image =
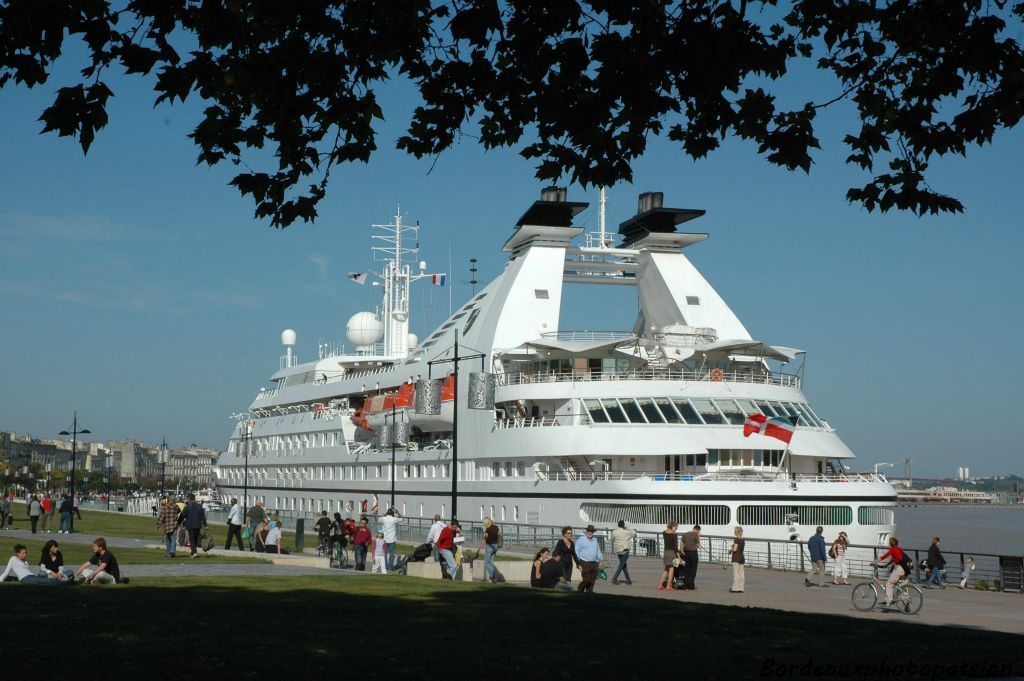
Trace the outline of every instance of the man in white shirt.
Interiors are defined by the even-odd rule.
[[[17,544],[14,548],[14,554],[9,560],[5,570],[0,576],[1,583],[11,575],[16,576],[21,584],[48,584],[52,585],[73,584],[73,580],[63,580],[40,575],[33,571],[27,561],[27,547]]]
[[[396,528],[399,523],[404,522],[404,518],[394,509],[390,508],[381,520],[384,537],[384,541],[387,547],[386,556],[386,567],[389,572],[394,569],[397,539],[396,536]]]
[[[265,553],[287,554],[290,553],[283,548],[283,536],[280,521],[271,521],[271,528],[267,534]]]
[[[434,515],[434,521],[429,530],[426,540],[427,543],[431,544],[433,551],[433,557],[435,562],[439,562],[439,552],[436,545],[438,537],[446,525],[441,519],[440,515]]]
[[[228,528],[225,549],[230,550],[232,543],[232,538],[237,537],[238,550],[245,550],[243,546],[241,531],[242,526],[244,523],[244,516],[243,511],[236,498],[231,498],[232,505],[228,515]]]

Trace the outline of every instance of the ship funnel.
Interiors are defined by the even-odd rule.
[[[637,215],[645,213],[653,209],[663,207],[663,192],[644,192],[639,195],[638,204]]]
[[[541,194],[541,201],[550,202],[566,202],[567,198],[567,189],[563,187],[555,187],[553,186],[542,189]]]

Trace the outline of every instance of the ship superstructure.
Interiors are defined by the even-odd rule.
[[[723,536],[742,524],[748,537],[789,538],[795,524],[825,526],[830,537],[845,529],[853,543],[880,544],[894,529],[895,491],[881,474],[849,474],[846,462],[854,457],[831,426],[817,415],[802,391],[803,351],[756,340],[684,253],[709,235],[678,230],[705,211],[663,207],[661,193],[642,194],[636,215],[620,224],[617,246],[602,232],[595,244],[573,220],[588,204],[568,201],[563,189],[546,189],[516,223],[502,250],[509,256],[503,272],[421,341],[409,334],[409,295],[412,282],[430,276],[423,262],[415,275],[405,259],[416,254],[405,244],[401,216],[384,228],[387,260],[381,273],[383,302],[378,311],[354,314],[346,328],[353,353],[320,352],[316,361],[299,363],[292,352],[294,331],[281,335],[287,350],[280,367],[238,420],[227,450],[218,463],[220,486],[240,496],[247,482],[250,503],[261,498],[269,508],[298,513],[329,511],[349,515],[389,505],[392,486],[398,509],[406,516],[452,515],[452,475],[458,475],[458,517],[520,523],[613,525],[621,519],[642,530],[661,530],[670,519]],[[563,292],[568,285],[633,287],[640,310],[631,329],[601,332],[567,330],[560,325]],[[790,446],[760,434],[742,435],[748,414],[795,417],[796,430]],[[450,363],[457,345],[482,359],[460,363],[457,381]],[[440,381],[434,412],[421,408],[432,380]],[[493,397],[480,395],[479,386],[493,386]]]

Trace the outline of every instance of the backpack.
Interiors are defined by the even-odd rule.
[[[905,576],[909,576],[914,565],[913,559],[908,555],[904,551],[903,556],[903,560],[898,564],[903,568]]]

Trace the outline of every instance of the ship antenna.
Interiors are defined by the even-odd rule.
[[[606,192],[605,187],[601,187],[599,194],[599,229],[600,239],[599,248],[604,249],[606,246]]]
[[[472,287],[472,293],[475,297],[475,287],[478,282],[476,278],[476,272],[478,271],[476,267],[477,259],[472,257],[470,260],[471,265],[470,270],[471,274],[471,278],[470,283]]]

